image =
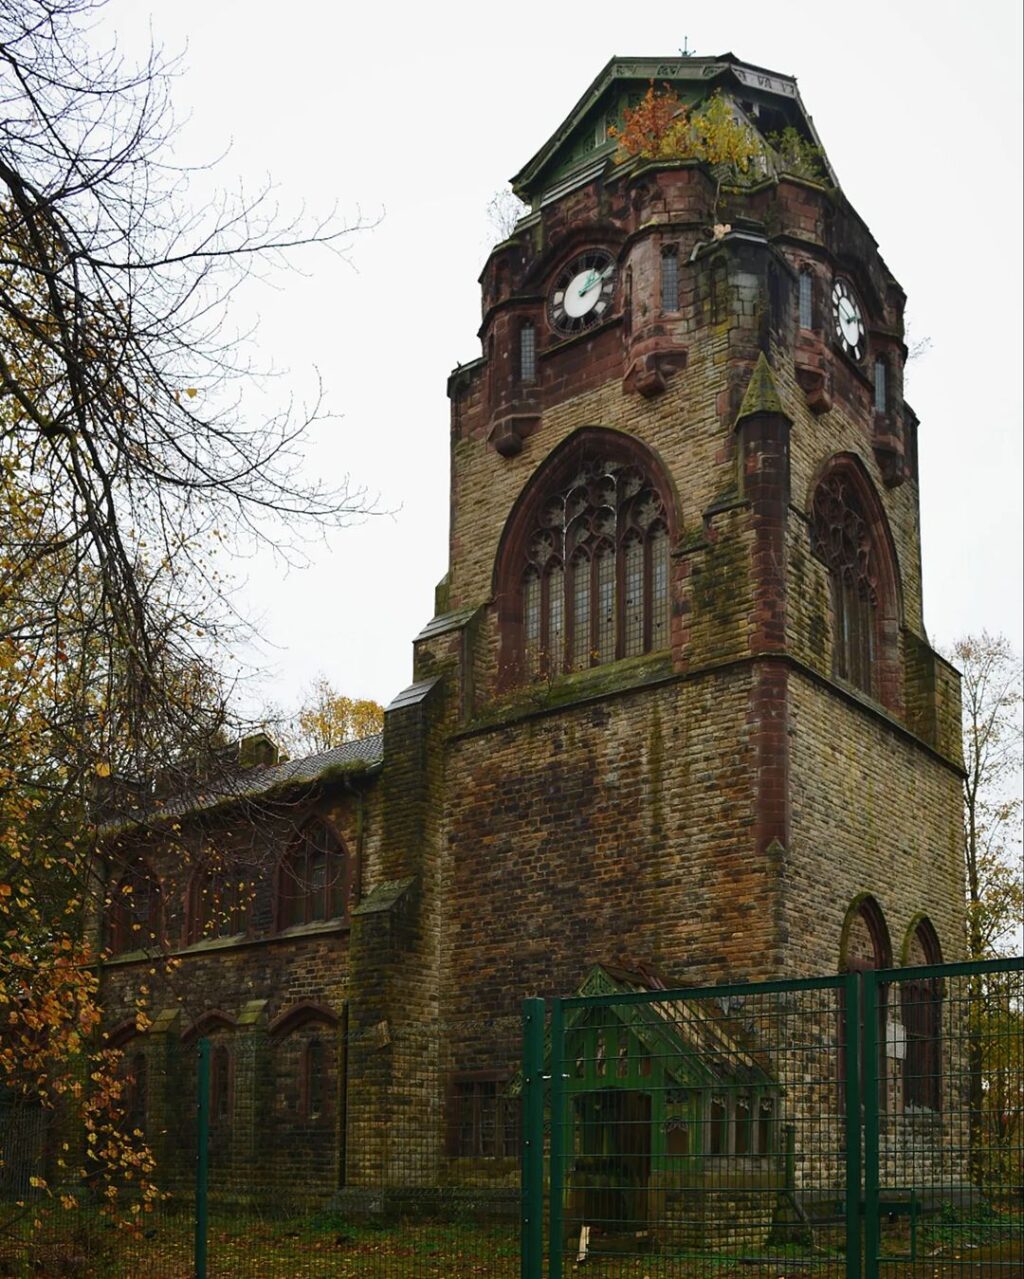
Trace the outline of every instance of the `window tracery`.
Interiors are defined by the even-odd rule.
[[[820,482],[814,496],[811,515],[812,548],[829,568],[834,625],[833,644],[833,672],[871,695],[875,692],[875,666],[878,644],[879,570],[873,539],[861,502],[849,475],[836,469]]]
[[[654,487],[636,466],[614,461],[583,461],[570,478],[540,501],[527,538],[521,575],[523,667],[529,677],[582,669],[669,646],[669,529],[665,504]]]

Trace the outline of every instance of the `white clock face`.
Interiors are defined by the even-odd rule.
[[[608,314],[614,293],[615,281],[615,265],[611,255],[602,250],[592,250],[574,259],[564,267],[557,277],[550,298],[550,315],[552,326],[562,333],[575,334],[596,324]]]
[[[566,315],[572,318],[583,316],[596,307],[601,299],[600,286],[602,282],[602,274],[594,269],[587,269],[576,274],[565,289],[562,302]]]
[[[865,348],[865,331],[860,307],[850,287],[845,280],[837,279],[834,284],[832,294],[833,325],[836,337],[842,349],[856,360],[860,360],[863,356]]]

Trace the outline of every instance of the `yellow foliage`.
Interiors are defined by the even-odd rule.
[[[384,708],[370,699],[353,699],[337,692],[322,675],[314,683],[309,693],[309,702],[297,712],[296,723],[299,735],[297,747],[310,753],[319,753],[351,741],[370,736],[383,729]]]
[[[638,107],[626,109],[621,130],[613,128],[610,132],[619,139],[617,158],[623,160],[633,157],[651,160],[676,160],[697,159],[713,165],[728,164],[743,174],[747,173],[754,158],[762,153],[763,147],[753,130],[738,120],[729,101],[719,93],[715,93],[697,111],[687,107],[673,90],[666,85],[659,93],[652,82]]]

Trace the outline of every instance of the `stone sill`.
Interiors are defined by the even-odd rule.
[[[243,934],[208,939],[185,946],[172,949],[137,950],[120,954],[104,961],[99,966],[106,970],[118,967],[128,967],[141,963],[152,963],[170,958],[185,959],[223,952],[319,937],[347,934],[350,928],[349,920],[333,920],[297,926],[256,937]]]
[[[589,669],[521,685],[479,715],[454,737],[468,736],[539,715],[603,700],[608,697],[664,682],[673,677],[672,657],[668,649],[660,652],[603,664]]]

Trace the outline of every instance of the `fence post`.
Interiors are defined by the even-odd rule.
[[[551,1009],[549,1066],[551,1081],[551,1121],[549,1195],[549,1262],[548,1279],[562,1279],[563,1225],[564,1131],[564,1013],[561,1000],[555,998]]]
[[[523,1112],[521,1212],[521,1279],[541,1279],[543,1251],[543,1107],[544,1001],[538,998],[528,998],[523,1001]]]
[[[866,1279],[873,1279],[877,1276],[880,1245],[879,1200],[879,1123],[880,1101],[878,1022],[879,1009],[877,973],[873,970],[867,970],[862,973],[863,1095],[864,1139],[864,1242]]]
[[[861,1279],[862,1179],[861,1141],[862,1127],[862,1099],[860,1074],[862,1005],[860,974],[852,970],[844,975],[842,1015],[845,1023],[840,1029],[841,1041],[845,1046],[845,1072],[844,1089],[846,1172],[846,1279]]]
[[[195,1210],[194,1266],[195,1279],[207,1279],[208,1193],[208,1166],[210,1082],[210,1041],[203,1037],[197,1044],[197,1096]]]

